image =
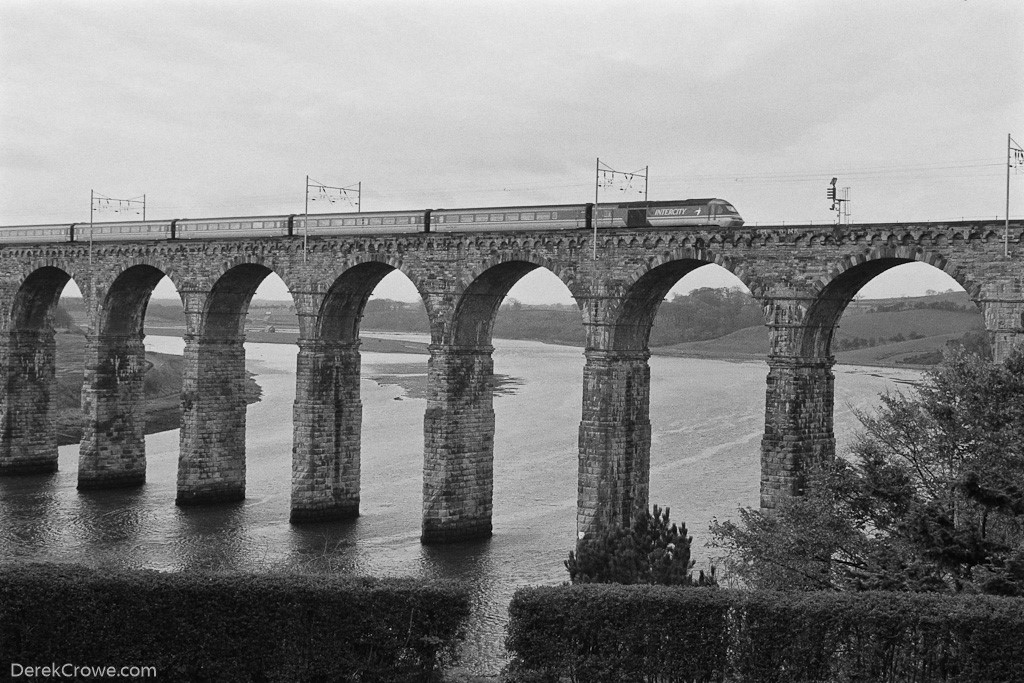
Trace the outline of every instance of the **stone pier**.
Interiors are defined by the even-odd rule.
[[[649,351],[614,351],[587,349],[583,378],[583,414],[579,429],[579,455],[577,528],[579,534],[590,535],[613,524],[630,525],[636,513],[648,507],[651,431],[649,414],[650,386]]]
[[[1003,361],[1014,347],[1024,346],[1024,294],[1019,284],[1015,287],[1006,287],[990,299],[982,301],[987,328],[992,336],[993,356],[996,361]]]
[[[304,339],[300,340],[297,361],[296,397],[294,405],[294,434],[291,501],[291,521],[296,522],[357,517],[359,513],[360,489],[360,460],[362,405],[360,399],[360,358],[358,341],[317,341]]]
[[[760,502],[762,509],[772,509],[781,498],[803,493],[806,468],[819,463],[827,463],[835,457],[835,442],[833,426],[834,388],[833,358],[808,358],[771,355],[768,360],[769,372],[767,379],[765,432],[762,440]]]
[[[493,363],[491,346],[467,347],[434,344],[430,346],[428,370],[428,397],[424,423],[424,466],[422,542],[435,543],[490,537],[492,530],[493,454],[495,421],[493,407]]]
[[[145,447],[145,407],[144,382],[147,366],[142,334],[107,335],[89,336],[86,346],[82,405],[85,419],[79,460],[78,489],[124,487],[142,485],[145,481],[146,470]]]
[[[181,408],[182,414],[178,476],[177,503],[183,505],[199,503],[242,500],[245,496],[246,375],[243,337],[208,339],[186,334],[185,340]]]
[[[55,342],[53,328],[14,330],[0,345],[0,368],[2,372],[3,390],[0,394],[0,427],[2,434],[0,441],[0,474],[31,474],[56,472],[58,467],[58,456],[53,416],[55,408]]]

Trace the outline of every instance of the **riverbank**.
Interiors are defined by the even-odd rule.
[[[58,446],[81,443],[84,423],[81,404],[85,342],[84,335],[72,333],[57,333],[56,338],[57,345],[56,390],[56,411],[55,418]],[[146,357],[147,368],[144,382],[146,434],[152,434],[179,428],[181,417],[181,383],[183,360],[180,355],[147,352]],[[263,391],[255,379],[253,373],[249,372],[246,379],[246,403],[251,404],[260,401]]]
[[[743,329],[716,339],[650,347],[651,355],[656,356],[727,361],[765,361],[768,351],[768,339],[764,326]],[[929,353],[939,357],[935,352],[950,342],[960,338],[959,332],[883,344],[866,348],[838,351],[835,355],[837,364],[871,367],[917,370],[932,368],[932,364],[913,362]],[[394,338],[395,332],[384,330],[364,330],[360,338],[360,350],[366,352],[429,355],[429,345],[425,342]],[[251,342],[281,344],[296,344],[298,339],[298,330],[285,329],[273,332],[251,330],[246,332],[246,341]],[[147,327],[148,333],[169,336],[183,336],[183,327]],[[531,340],[563,346],[578,346],[568,343],[537,339]],[[389,335],[385,337],[373,336],[377,334]]]
[[[56,419],[59,445],[80,443],[83,421],[80,404],[84,337],[78,334],[58,334],[58,390]],[[146,359],[150,367],[146,376],[146,435],[176,429],[180,426],[181,356],[149,352]],[[763,328],[750,328],[713,340],[686,343],[651,348],[652,356],[736,362],[764,361],[767,342]],[[902,358],[920,355],[927,341],[909,340],[904,342],[837,353],[837,362],[844,365],[919,370],[930,366],[903,362]],[[393,400],[422,399],[427,397],[427,370],[425,362],[415,361],[397,365],[391,364],[386,370],[369,365],[363,376],[381,386],[399,386],[403,392]],[[399,337],[393,332],[367,329],[361,337],[360,351],[367,353],[404,354],[423,357],[429,355],[429,343]],[[298,342],[298,330],[286,329],[281,331],[249,330],[246,334],[246,342],[291,345]],[[494,373],[495,396],[515,394],[523,381],[511,375]],[[149,335],[182,337],[185,329],[180,326],[147,326]],[[261,400],[261,389],[249,372],[246,401],[251,404]]]
[[[375,337],[371,330],[360,337],[360,351],[366,352],[389,353],[404,353],[428,355],[428,343],[409,340]],[[265,331],[247,330],[245,334],[246,342],[257,343],[288,344],[292,345],[297,344],[299,337],[298,331],[294,329],[286,329],[272,332]],[[146,325],[146,335],[154,335],[180,337],[184,336],[184,328],[180,326],[158,326]]]

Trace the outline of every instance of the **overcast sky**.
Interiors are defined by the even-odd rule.
[[[805,2],[384,2],[0,2],[0,224],[87,221],[90,190],[121,199],[146,194],[149,218],[302,213],[306,174],[332,186],[362,182],[364,210],[593,201],[595,157],[624,172],[650,166],[650,199],[716,196],[730,200],[749,223],[832,221],[825,192],[831,176],[850,189],[852,220],[859,222],[1004,216],[1006,135],[1024,141],[1024,2],[972,0]],[[521,293],[523,300],[567,300],[567,293],[541,279]],[[1024,216],[1024,174],[1011,177],[1011,216]],[[947,281],[912,273],[918,287],[945,289]]]

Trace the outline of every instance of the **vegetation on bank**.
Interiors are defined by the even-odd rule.
[[[847,456],[806,472],[805,495],[785,499],[771,514],[749,508],[741,509],[738,520],[713,524],[714,544],[728,552],[725,567],[747,586],[776,589],[882,590],[983,593],[1024,597],[1024,350],[1018,350],[1002,363],[993,363],[961,349],[953,352],[911,394],[887,393],[875,413],[858,415],[864,427]]]
[[[468,590],[454,583],[400,579],[341,578],[319,575],[268,575],[233,573],[166,573],[144,570],[97,570],[74,565],[22,564],[0,566],[0,669],[9,673],[12,663],[100,665],[129,664],[156,667],[158,681],[440,681],[443,665],[451,662],[471,609]]]
[[[512,681],[981,681],[1024,681],[1024,348],[997,364],[962,347],[952,349],[912,394],[886,393],[876,413],[859,415],[864,427],[849,455],[806,473],[803,495],[785,500],[769,513],[746,508],[737,522],[712,523],[715,544],[729,552],[722,565],[729,580],[743,589],[691,588],[688,540],[655,511],[638,517],[632,529],[614,529],[580,543],[566,564],[573,583],[668,584],[673,588],[642,585],[579,585],[518,590],[511,604],[507,644],[511,658],[507,673]]]
[[[692,573],[694,562],[690,557],[692,537],[687,536],[685,523],[680,528],[669,520],[670,508],[661,509],[655,504],[651,511],[645,510],[638,513],[629,526],[614,525],[593,536],[579,541],[575,551],[571,551],[565,565],[572,583],[652,584],[682,586],[715,586],[714,571],[708,576],[702,570],[695,579]]]

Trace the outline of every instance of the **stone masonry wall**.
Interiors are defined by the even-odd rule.
[[[56,438],[53,416],[55,409],[55,343],[53,331],[49,330],[21,330],[12,332],[0,346],[0,378],[4,383],[0,398],[0,474],[30,474],[56,472],[58,467]]]
[[[361,279],[378,278],[393,268],[404,272],[424,296],[433,338],[425,419],[423,539],[445,541],[490,535],[494,423],[489,336],[497,303],[514,281],[533,268],[545,267],[559,277],[578,300],[588,340],[580,437],[578,530],[589,534],[647,504],[649,442],[647,335],[666,280],[712,262],[732,271],[764,305],[771,343],[762,460],[765,504],[799,489],[799,466],[833,452],[830,341],[835,320],[862,282],[899,263],[925,262],[946,272],[964,287],[983,310],[1000,358],[1024,338],[1024,222],[1011,223],[1010,256],[1003,255],[1001,223],[973,222],[820,226],[750,226],[726,230],[602,230],[593,260],[589,231],[313,237],[304,252],[301,238],[111,243],[0,247],[0,473],[56,466],[55,447],[45,415],[52,400],[53,364],[47,321],[63,283],[72,277],[85,294],[90,314],[109,317],[119,307],[143,306],[157,272],[169,275],[184,298],[187,322],[178,500],[201,502],[244,497],[244,355],[240,325],[252,290],[268,272],[280,274],[294,296],[306,350],[301,358],[295,411],[294,518],[358,510],[357,356],[321,347],[325,296],[349,271],[354,301],[337,309],[359,309]],[[107,368],[112,359],[139,356],[127,346],[109,356],[94,356],[85,401],[93,415],[95,442],[85,447],[84,474],[95,454],[135,453],[133,374],[117,375],[115,392]],[[95,485],[117,484],[131,468],[113,467],[86,475]],[[141,268],[131,287],[111,287],[129,268]],[[354,314],[339,328],[356,335],[359,318]],[[101,302],[96,292],[114,292]]]
[[[144,383],[146,367],[144,343],[141,335],[104,335],[99,338],[91,337],[87,341],[82,402],[86,420],[80,450],[78,485],[80,489],[139,485],[145,482],[145,410]]]
[[[614,524],[630,525],[637,512],[647,509],[650,471],[651,426],[649,416],[650,370],[648,363],[649,352],[615,352],[587,349],[583,380],[583,414],[579,430],[580,443],[577,526],[579,534],[590,534]]]
[[[472,348],[431,345],[428,366],[428,396],[424,422],[424,469],[422,542],[429,543],[491,536],[494,428],[492,347]]]
[[[246,412],[245,389],[245,354],[242,339],[201,339],[190,335],[185,337],[184,374],[182,379],[181,420],[177,503],[185,504],[239,500],[245,497],[245,434]]]
[[[780,498],[802,494],[805,484],[804,476],[807,467],[817,463],[826,463],[835,456],[835,442],[833,430],[834,390],[833,358],[814,359],[783,357],[770,357],[767,381],[765,431],[762,443],[760,506],[765,509],[775,508]]]
[[[293,451],[291,520],[295,522],[302,521],[358,517],[360,496],[360,450],[362,406],[359,396],[360,370],[359,342],[333,342],[300,340],[297,362],[297,379],[294,418],[295,433]]]

